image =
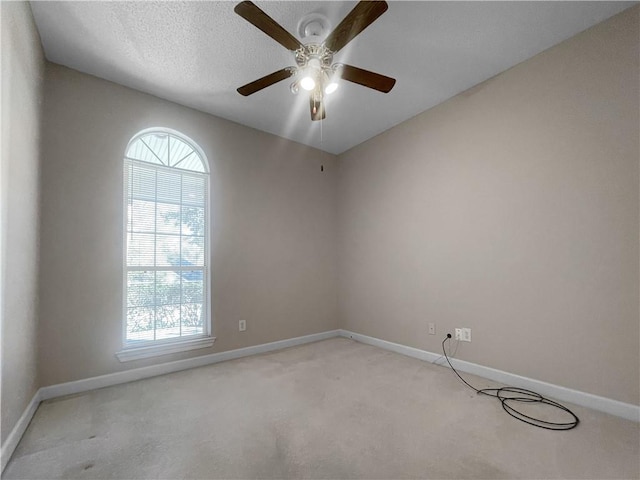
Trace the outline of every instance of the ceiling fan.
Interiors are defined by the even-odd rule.
[[[241,95],[248,96],[276,83],[293,76],[301,77],[291,85],[291,90],[296,94],[300,88],[309,92],[310,109],[312,122],[326,118],[323,100],[325,94],[329,94],[337,89],[339,78],[388,94],[395,84],[395,79],[350,65],[333,63],[333,56],[371,24],[388,9],[387,1],[360,1],[333,31],[320,43],[310,42],[304,45],[251,1],[243,1],[234,8],[235,12],[286,48],[294,53],[296,66],[286,67],[236,89]]]

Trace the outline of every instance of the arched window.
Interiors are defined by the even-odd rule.
[[[124,350],[117,355],[121,361],[211,345],[210,331],[209,278],[209,168],[204,153],[194,142],[178,132],[166,129],[156,128],[142,131],[133,137],[127,147],[124,159],[124,240],[125,244],[124,315]],[[137,347],[142,347],[142,353],[130,353]],[[149,348],[157,345],[169,348]]]

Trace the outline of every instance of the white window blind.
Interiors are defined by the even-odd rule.
[[[208,169],[205,160],[189,142],[175,134],[158,131],[135,136],[127,150],[124,169],[125,193],[125,322],[124,347],[135,347],[209,335],[208,274]]]

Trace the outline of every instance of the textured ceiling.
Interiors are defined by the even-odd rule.
[[[397,84],[388,95],[347,82],[325,100],[327,116],[323,122],[310,122],[308,99],[301,95],[295,96],[289,90],[290,78],[248,97],[238,95],[236,88],[281,68],[296,64],[291,53],[233,12],[235,2],[30,2],[47,58],[51,61],[258,129],[338,154],[562,41],[634,4],[634,2],[390,2],[388,11],[334,57],[334,61],[350,64],[397,78]],[[357,2],[277,2],[255,1],[257,5],[299,39],[298,24],[301,18],[312,12],[324,13],[334,28]]]

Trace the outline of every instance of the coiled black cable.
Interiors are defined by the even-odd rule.
[[[575,428],[579,423],[579,418],[567,407],[553,400],[547,398],[533,391],[527,389],[516,387],[509,387],[478,389],[467,382],[458,372],[451,363],[445,349],[445,342],[451,339],[451,334],[447,334],[442,343],[442,349],[447,362],[453,371],[462,382],[479,394],[490,396],[499,399],[504,410],[513,417],[525,423],[541,428],[551,430],[569,430]],[[519,403],[536,403],[548,405],[556,408],[568,414],[572,417],[572,421],[562,422],[555,422],[547,421],[527,415],[518,410],[513,406]]]

